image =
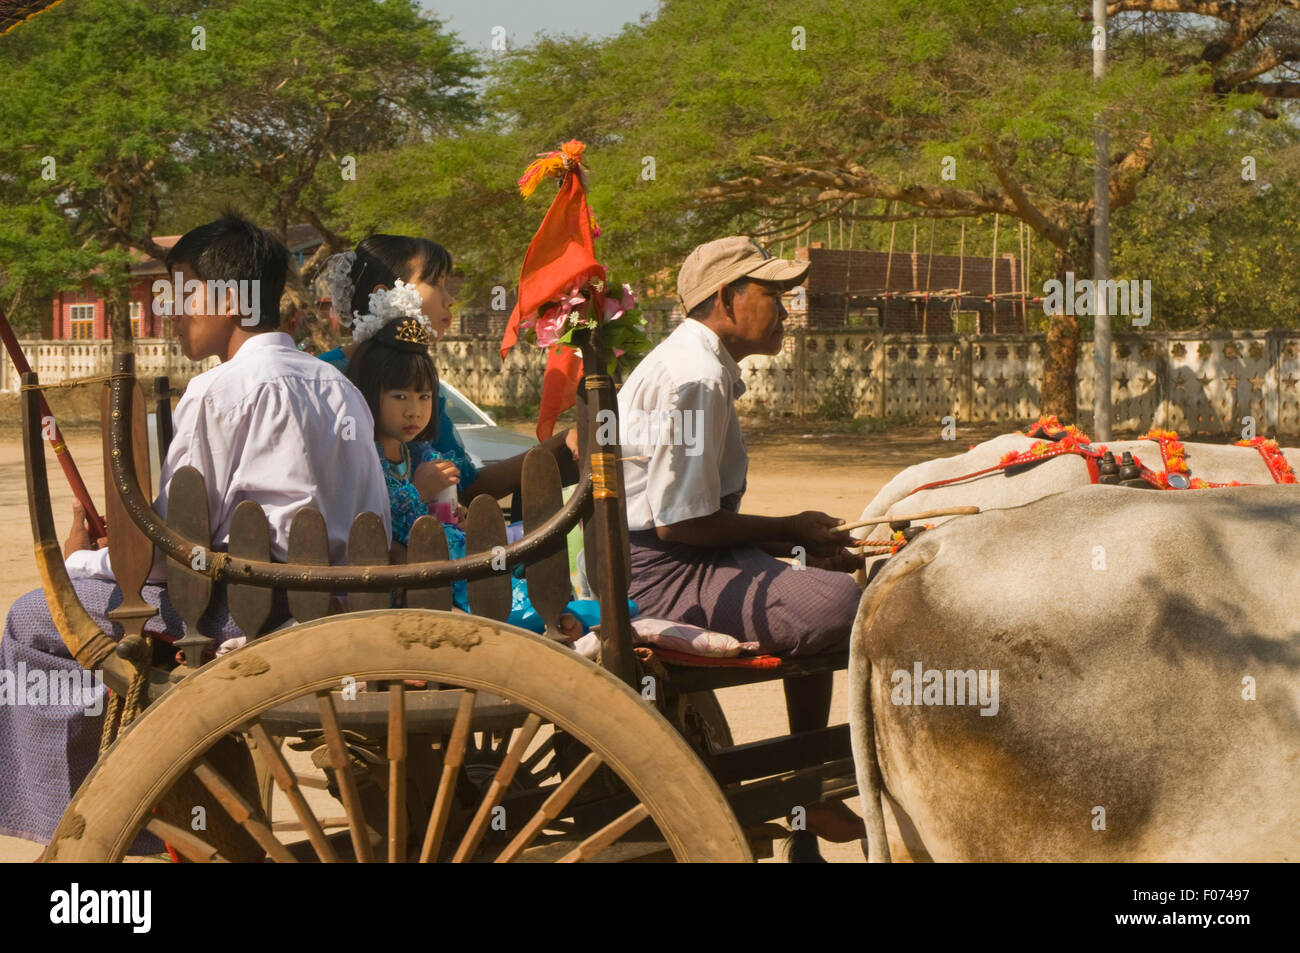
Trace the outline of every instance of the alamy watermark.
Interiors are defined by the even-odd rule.
[[[698,456],[702,453],[701,438],[703,411],[698,409],[646,410],[631,409],[617,416],[612,410],[601,410],[596,414],[597,426],[596,441],[599,446],[611,446],[616,443],[625,448],[668,445],[685,447],[686,456]]]
[[[1097,315],[1099,302],[1106,304],[1105,313],[1114,316],[1120,315],[1133,317],[1131,324],[1136,327],[1144,327],[1150,323],[1151,305],[1151,283],[1150,279],[1125,281],[1110,279],[1099,282],[1088,279],[1076,280],[1073,272],[1066,272],[1064,282],[1054,278],[1044,283],[1043,311],[1048,316],[1057,314],[1078,315]]]
[[[260,323],[260,279],[212,280],[184,279],[180,272],[174,272],[172,279],[161,278],[154,281],[151,288],[153,297],[152,310],[155,316],[171,316],[177,314],[195,315],[203,312],[201,294],[206,292],[206,301],[217,308],[215,313],[222,316],[232,313],[240,315],[242,326],[251,327]],[[227,310],[229,292],[234,292],[234,311]]]
[[[105,694],[102,670],[64,669],[48,670],[28,667],[21,660],[14,669],[0,669],[0,705],[23,706],[79,706],[86,715],[96,716],[102,713]]]
[[[94,890],[82,888],[74,881],[67,890],[57,890],[51,893],[50,923],[61,925],[94,924],[130,924],[134,933],[148,933],[151,929],[151,889]]]
[[[980,706],[980,716],[995,716],[999,709],[999,670],[950,670],[924,669],[921,661],[915,661],[912,672],[902,669],[895,670],[890,678],[893,684],[891,699],[893,704],[903,706]]]

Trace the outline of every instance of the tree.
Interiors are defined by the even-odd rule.
[[[10,277],[21,276],[18,288],[42,293],[87,279],[108,296],[109,319],[116,338],[128,333],[122,274],[131,245],[160,256],[153,234],[158,221],[160,189],[182,178],[186,164],[172,149],[177,141],[204,128],[208,95],[201,73],[187,68],[184,57],[190,46],[189,22],[156,1],[88,2],[61,5],[7,37],[0,47],[0,70],[6,77],[6,96],[0,99],[0,192],[4,198],[0,234],[11,252]]]
[[[357,159],[367,152],[435,139],[478,114],[472,82],[480,76],[477,58],[410,0],[326,0],[313,4],[308,18],[297,0],[245,0],[205,14],[210,55],[203,65],[228,88],[206,134],[192,141],[205,169],[245,181],[249,198],[267,210],[272,227],[282,235],[297,220],[311,223],[326,240],[302,268],[302,283],[309,287],[326,258],[359,238],[334,211],[336,193],[354,178]],[[307,311],[314,302],[298,300]]]
[[[778,243],[840,218],[868,233],[897,218],[932,218],[951,229],[951,219],[1003,216],[1024,221],[1051,250],[1053,273],[1089,272],[1092,248],[1092,134],[1095,117],[1104,117],[1112,142],[1110,205],[1117,227],[1158,227],[1159,202],[1135,206],[1147,184],[1250,154],[1265,157],[1296,134],[1291,126],[1264,121],[1287,110],[1295,3],[1186,3],[1169,0],[1114,4],[1107,79],[1093,83],[1088,4],[1061,0],[907,0],[872,5],[846,0],[808,0],[796,7],[773,0],[665,0],[657,17],[605,41],[548,38],[497,63],[484,98],[491,119],[457,147],[441,144],[372,159],[375,175],[348,197],[349,208],[422,222],[499,273],[518,262],[494,260],[495,250],[475,250],[483,216],[521,257],[529,232],[518,225],[513,179],[533,152],[573,136],[588,142],[593,169],[591,199],[606,232],[602,257],[646,274],[675,263],[696,241],[741,230]],[[1054,322],[1045,409],[1073,418],[1078,327],[1062,316]],[[406,206],[399,168],[425,162],[435,170],[446,211]],[[1137,247],[1121,239],[1118,263]],[[1248,201],[1239,190],[1219,205]]]
[[[0,67],[6,67],[11,96],[0,105],[0,166],[19,171],[0,180],[7,210],[0,214],[0,240],[62,250],[45,258],[41,279],[29,268],[24,286],[78,283],[100,266],[99,287],[109,294],[116,335],[126,333],[121,274],[130,247],[161,256],[154,236],[162,226],[182,231],[211,217],[226,194],[246,209],[260,213],[283,238],[288,226],[303,219],[320,230],[326,242],[303,271],[308,283],[326,256],[350,243],[334,208],[334,194],[346,183],[353,159],[367,150],[428,139],[473,116],[476,60],[411,0],[321,0],[305,20],[303,6],[284,0],[216,0],[184,14],[164,0],[83,0],[54,9],[0,46]],[[294,304],[311,309],[302,287],[290,285]]]

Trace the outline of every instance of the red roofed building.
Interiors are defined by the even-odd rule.
[[[94,293],[87,281],[80,290],[56,292],[52,300],[52,318],[50,340],[100,340],[109,338],[104,298]],[[154,313],[153,284],[159,280],[170,280],[163,262],[133,248],[128,294],[133,336],[137,338],[169,338],[172,334],[170,323],[164,316]],[[322,242],[322,238],[313,226],[305,223],[288,227],[287,242],[291,263],[300,268]],[[155,236],[156,243],[167,250],[179,240],[179,235]]]

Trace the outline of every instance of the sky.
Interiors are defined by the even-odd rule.
[[[538,31],[556,34],[586,34],[599,37],[616,34],[626,22],[637,22],[643,13],[657,11],[658,0],[565,0],[561,4],[544,0],[422,0],[422,6],[447,22],[447,29],[458,33],[467,46],[483,49],[490,48],[494,27],[504,27],[509,48],[527,45]]]

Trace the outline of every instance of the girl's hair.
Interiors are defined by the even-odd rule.
[[[385,234],[372,234],[361,241],[357,247],[358,260],[364,254],[376,260],[388,269],[391,274],[409,283],[418,280],[433,284],[451,272],[452,262],[449,252],[441,245],[428,239]]]
[[[373,233],[359,242],[355,250],[356,258],[349,275],[355,287],[351,303],[352,312],[367,314],[370,295],[380,284],[391,289],[399,278],[409,282],[420,280],[432,284],[451,270],[451,255],[440,245],[427,239]],[[377,423],[381,393],[385,390],[400,389],[433,392],[435,399],[434,411],[428,427],[413,439],[432,440],[437,437],[438,417],[436,401],[439,394],[439,381],[435,363],[428,352],[417,353],[387,346],[377,338],[370,338],[360,344],[350,359],[347,375],[363,394]]]
[[[380,416],[380,401],[383,390],[395,390],[430,391],[433,395],[433,410],[428,427],[411,439],[421,441],[433,441],[438,435],[438,416],[439,379],[433,359],[427,352],[419,353],[387,346],[377,338],[370,338],[360,344],[349,360],[347,376],[363,395],[378,427]]]
[[[349,273],[349,278],[353,285],[353,293],[349,306],[348,315],[369,313],[369,296],[380,285],[391,290],[399,276],[382,260],[372,253],[366,250],[363,242],[355,249],[355,259]]]

